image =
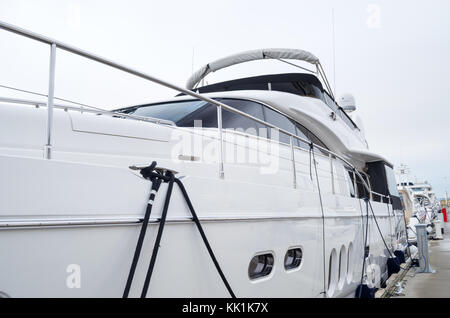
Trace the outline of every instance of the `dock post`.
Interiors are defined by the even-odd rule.
[[[442,228],[441,221],[439,220],[435,220],[433,221],[435,232],[434,239],[437,240],[442,240],[443,238],[442,232]]]
[[[418,271],[418,273],[434,273],[435,271],[431,268],[429,260],[428,237],[427,229],[427,225],[425,224],[417,224],[415,225],[417,236],[417,245],[419,253],[419,263],[420,267]]]

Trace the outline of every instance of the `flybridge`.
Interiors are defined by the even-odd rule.
[[[300,73],[284,73],[243,78],[239,79],[212,84],[195,88],[195,92],[204,93],[232,91],[247,90],[265,90],[285,92],[297,95],[320,99],[338,116],[352,129],[358,128],[357,126],[344,110],[335,101],[323,87],[322,84],[316,76],[312,74]]]
[[[319,59],[311,53],[303,50],[282,48],[273,48],[271,49],[260,49],[247,51],[239,53],[216,60],[205,65],[192,74],[185,85],[187,89],[204,93],[209,92],[250,89],[282,91],[304,96],[319,98],[332,110],[332,117],[339,116],[350,128],[354,129],[358,128],[357,126],[341,107],[335,101],[335,97]],[[206,76],[211,73],[228,67],[247,62],[267,59],[276,60],[285,63],[310,73],[311,74],[288,74],[268,75],[256,77],[252,77],[200,87],[197,86],[203,82]],[[315,69],[304,67],[285,60],[287,59],[301,61],[311,64]],[[322,87],[319,77],[324,84],[326,89]]]

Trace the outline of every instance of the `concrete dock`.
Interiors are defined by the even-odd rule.
[[[403,291],[401,291],[399,296],[393,296],[396,298],[450,298],[450,223],[444,223],[445,229],[444,240],[429,240],[430,260],[431,267],[436,273],[417,273],[418,267],[411,267],[405,276],[402,283],[403,287]]]

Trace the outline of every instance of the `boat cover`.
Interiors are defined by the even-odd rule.
[[[254,60],[269,59],[293,59],[305,61],[312,64],[316,64],[320,61],[312,53],[298,49],[290,49],[277,48],[273,49],[261,49],[246,51],[223,58],[207,64],[202,67],[193,74],[188,80],[186,86],[187,89],[193,89],[196,85],[199,82],[207,75],[212,72],[234,65]]]

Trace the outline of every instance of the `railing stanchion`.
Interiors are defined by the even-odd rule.
[[[51,155],[52,149],[52,141],[53,119],[54,93],[55,79],[55,68],[56,48],[56,44],[52,43],[51,46],[50,54],[49,77],[48,97],[47,106],[47,137],[46,144],[44,147],[44,159],[51,159],[52,153]]]
[[[224,163],[223,144],[223,136],[222,117],[222,106],[218,105],[217,108],[217,112],[218,126],[220,147],[219,160],[219,176],[220,178],[224,178]]]
[[[296,188],[296,171],[295,158],[293,141],[294,141],[292,134],[290,137],[291,154],[291,158],[293,167],[293,187]]]
[[[335,194],[335,187],[334,176],[333,159],[333,155],[330,153],[329,152],[330,165],[331,179],[332,193]]]

